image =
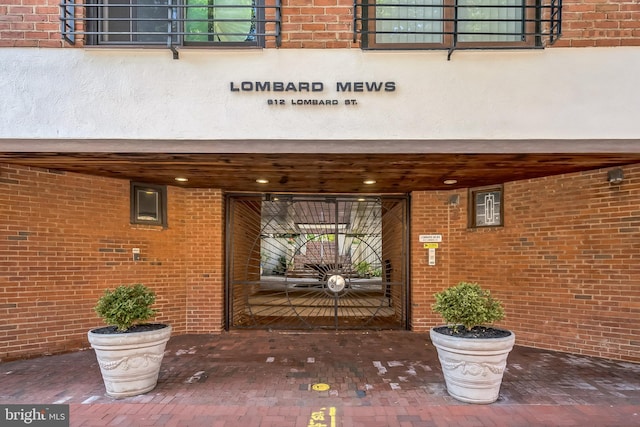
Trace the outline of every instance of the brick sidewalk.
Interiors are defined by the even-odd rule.
[[[456,401],[447,394],[435,350],[426,334],[407,332],[315,332],[311,333],[243,331],[213,335],[189,335],[173,337],[168,343],[157,388],[145,395],[118,400],[106,396],[95,357],[92,350],[0,364],[0,403],[57,403],[70,405],[71,426],[193,426],[249,427],[258,426],[408,426],[640,426],[640,365],[518,347],[510,353],[499,400],[492,405],[470,405]],[[314,384],[327,384],[330,389],[315,391]]]

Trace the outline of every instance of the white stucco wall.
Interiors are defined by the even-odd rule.
[[[169,50],[133,50],[0,48],[0,141],[14,138],[37,139],[121,139],[207,140],[218,139],[386,140],[545,139],[640,139],[640,48],[581,48],[526,51],[457,51],[448,62],[444,51],[408,52],[365,52],[357,49],[321,50],[181,50],[179,60],[173,60]],[[320,94],[300,93],[231,92],[230,84],[246,81],[322,82],[325,90]],[[374,82],[395,81],[395,92],[337,93],[336,82]],[[336,99],[338,106],[291,106],[291,99]],[[267,99],[285,99],[284,106],[268,105]],[[345,105],[346,99],[356,99],[357,105]]]

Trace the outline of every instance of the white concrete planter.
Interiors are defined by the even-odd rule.
[[[95,351],[101,371],[107,394],[115,398],[121,398],[145,393],[155,388],[166,344],[170,337],[171,331],[171,326],[163,324],[163,328],[149,331],[112,334],[105,334],[95,333],[94,330],[88,332],[88,339]]]
[[[508,355],[515,342],[515,335],[511,330],[509,336],[502,338],[489,338],[485,339],[473,338],[461,338],[438,333],[432,328],[430,332],[431,340],[437,350],[448,392],[451,396],[461,401],[470,403],[483,404],[493,403],[497,400]]]

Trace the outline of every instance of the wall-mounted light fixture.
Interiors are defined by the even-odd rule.
[[[615,169],[609,170],[607,175],[607,179],[610,184],[620,184],[623,180],[624,178],[624,174],[622,169],[621,168],[617,168]]]
[[[454,195],[450,195],[448,199],[448,204],[452,206],[458,206],[460,199],[460,198],[459,194],[452,194]]]

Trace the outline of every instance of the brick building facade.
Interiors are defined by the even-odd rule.
[[[226,195],[231,192],[224,184],[192,188],[168,185],[168,227],[130,224],[130,179],[140,179],[133,164],[128,175],[107,177],[60,166],[55,157],[79,153],[138,153],[141,166],[149,152],[179,153],[188,141],[197,141],[206,153],[276,154],[285,142],[295,144],[297,152],[324,158],[330,163],[342,146],[359,143],[361,159],[352,169],[367,172],[367,158],[382,147],[390,154],[447,155],[454,164],[456,156],[473,155],[489,140],[499,143],[487,154],[518,153],[540,153],[621,154],[622,185],[607,182],[608,166],[574,168],[580,159],[567,157],[567,170],[522,179],[513,164],[494,163],[492,171],[477,170],[476,176],[509,167],[512,178],[489,183],[504,185],[503,227],[469,228],[469,189],[475,186],[473,179],[451,190],[417,184],[402,192],[410,197],[407,328],[423,332],[441,321],[431,310],[434,292],[464,279],[486,284],[505,304],[507,318],[499,325],[515,331],[519,345],[640,362],[640,125],[637,120],[637,71],[640,67],[640,3],[633,1],[566,1],[562,3],[561,35],[542,49],[441,50],[363,49],[360,9],[345,1],[282,2],[278,37],[266,37],[260,49],[216,49],[211,46],[179,46],[179,60],[173,60],[165,47],[86,46],[82,19],[74,23],[75,46],[60,37],[60,2],[18,0],[0,5],[0,86],[3,94],[0,136],[0,361],[87,348],[86,330],[101,324],[91,310],[102,290],[123,283],[146,283],[158,293],[158,321],[171,322],[176,334],[223,332],[229,303],[225,298],[227,229]],[[322,94],[232,90],[247,83],[275,82],[324,83]],[[436,265],[430,264],[419,235],[441,234]],[[394,91],[355,89],[357,83],[393,84]],[[294,106],[308,99],[336,101],[337,107]],[[52,154],[51,163],[30,161],[29,152]],[[342,191],[325,191],[316,185],[310,192],[360,193],[345,186]],[[304,192],[304,186],[289,190],[282,178],[279,191]],[[133,247],[143,253],[140,263],[130,259]],[[81,19],[86,11],[78,6],[74,13]],[[271,100],[287,102],[280,111]],[[246,192],[257,192],[253,183],[246,186]],[[236,173],[264,170],[256,166]]]
[[[556,47],[593,47],[640,46],[640,8],[635,1],[595,1],[573,0],[563,2],[562,21],[562,38],[557,42]],[[355,48],[359,46],[358,41],[353,42],[353,2],[342,0],[317,0],[312,2],[284,0],[282,4],[282,48],[330,49],[343,48]],[[60,36],[60,19],[59,2],[48,0],[21,0],[8,2],[0,7],[0,15],[3,16],[0,29],[0,47],[66,47]]]

